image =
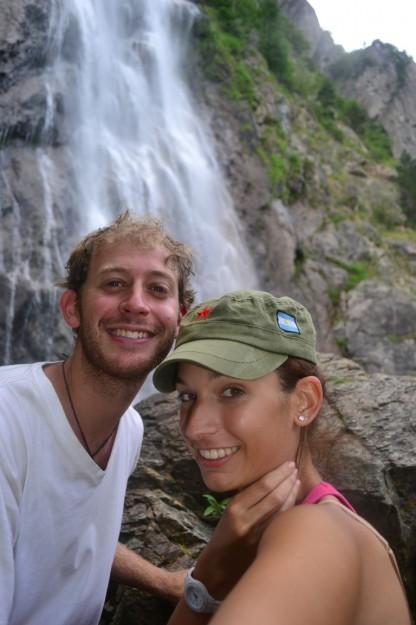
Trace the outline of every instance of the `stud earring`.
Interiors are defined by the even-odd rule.
[[[299,422],[304,423],[307,419],[308,418],[304,415],[299,415],[298,420]]]

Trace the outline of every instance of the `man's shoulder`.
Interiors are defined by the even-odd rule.
[[[42,372],[42,363],[33,363],[31,364],[8,365],[0,367],[0,420],[2,431],[5,428],[19,429],[19,424],[28,424],[29,420],[26,416],[35,412],[39,409],[38,400],[43,379]]]
[[[132,405],[125,411],[123,421],[126,422],[127,426],[136,429],[143,430],[143,423],[142,418],[138,410]]]
[[[40,369],[43,363],[27,363],[23,364],[6,365],[0,366],[0,387],[7,387],[11,384],[23,381],[27,383],[35,371]]]

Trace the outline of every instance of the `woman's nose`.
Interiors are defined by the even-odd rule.
[[[180,427],[182,435],[191,442],[200,440],[217,432],[219,428],[219,420],[213,403],[206,400],[195,400],[191,406],[181,416],[181,422]]]

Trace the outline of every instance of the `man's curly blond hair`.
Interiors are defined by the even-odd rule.
[[[193,302],[194,294],[190,284],[191,277],[193,273],[193,256],[190,248],[184,244],[177,241],[167,234],[161,221],[153,218],[143,218],[132,215],[128,210],[119,215],[110,225],[98,229],[85,236],[77,245],[72,252],[66,265],[66,276],[58,285],[79,293],[86,280],[93,255],[103,244],[114,245],[124,241],[134,244],[141,250],[151,249],[159,245],[164,246],[170,254],[168,260],[178,276],[178,285],[179,303],[188,309]]]

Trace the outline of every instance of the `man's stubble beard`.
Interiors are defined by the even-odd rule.
[[[124,366],[112,361],[112,359],[107,357],[101,347],[99,338],[94,336],[94,332],[89,330],[82,322],[78,330],[77,340],[81,346],[86,362],[88,363],[89,369],[95,373],[97,377],[107,376],[118,382],[143,383],[148,374],[162,361],[169,352],[175,339],[175,329],[165,337],[162,341],[157,344],[157,353],[152,354],[146,361],[140,360],[136,365],[132,364]],[[140,349],[138,346],[137,355],[140,356]]]

